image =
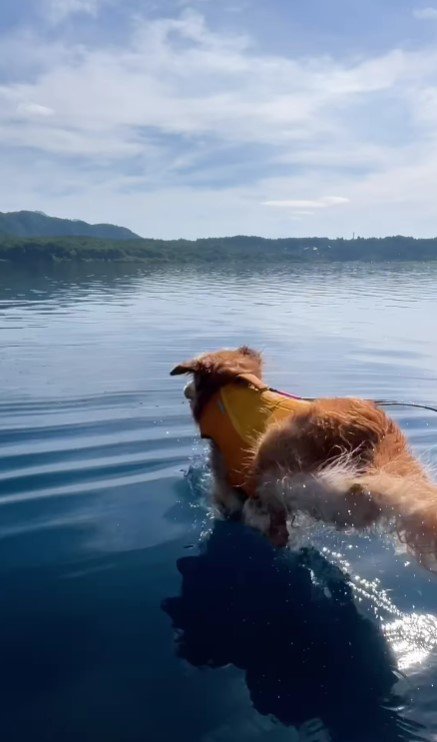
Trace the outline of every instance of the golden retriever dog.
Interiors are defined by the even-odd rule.
[[[288,542],[290,525],[300,512],[341,529],[363,529],[379,522],[393,530],[423,566],[434,570],[437,553],[437,489],[410,450],[405,436],[396,423],[375,403],[361,399],[343,398],[305,400],[270,389],[263,380],[263,366],[261,354],[247,347],[205,354],[178,365],[171,371],[172,375],[187,374],[193,377],[184,389],[202,436],[210,441],[215,503],[224,514],[230,516],[241,515],[246,523],[264,532],[276,546],[283,546]]]

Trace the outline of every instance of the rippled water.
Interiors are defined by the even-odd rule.
[[[300,550],[278,555],[261,537],[235,524],[214,522],[208,504],[209,477],[204,456],[182,396],[180,381],[167,376],[172,365],[199,351],[245,342],[265,351],[268,380],[275,386],[308,396],[343,394],[437,402],[437,347],[435,325],[437,267],[428,265],[273,267],[266,273],[250,267],[241,272],[149,271],[134,267],[94,267],[90,264],[24,272],[2,266],[0,280],[0,446],[0,524],[2,713],[0,719],[2,739],[125,742],[177,740],[199,742],[324,740],[359,741],[437,739],[437,582],[380,535],[340,536],[323,527],[303,529]],[[430,465],[437,463],[437,414],[397,408],[394,414],[406,430],[415,449]]]

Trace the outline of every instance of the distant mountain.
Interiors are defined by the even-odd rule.
[[[87,237],[114,240],[126,240],[139,239],[138,235],[126,228],[108,224],[90,224],[83,221],[52,217],[38,211],[19,211],[17,212],[0,212],[0,236],[12,236],[26,238],[51,237]]]

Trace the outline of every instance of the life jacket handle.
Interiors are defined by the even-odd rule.
[[[266,384],[253,374],[240,373],[237,378],[243,381],[251,386],[257,390],[261,392],[269,390],[269,386]]]

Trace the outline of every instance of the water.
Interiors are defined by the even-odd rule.
[[[335,535],[324,527],[303,530],[300,543],[309,549],[277,555],[261,537],[235,524],[215,522],[208,505],[209,473],[177,379],[168,377],[172,365],[202,350],[247,343],[264,350],[271,385],[304,395],[358,395],[437,402],[437,350],[435,323],[437,265],[272,267],[267,274],[249,266],[239,273],[166,270],[64,265],[34,272],[2,267],[0,281],[0,446],[0,525],[2,710],[0,728],[5,741],[137,742],[141,740],[203,742],[323,740],[358,741],[437,739],[437,602],[436,581],[379,534],[368,536]],[[396,409],[393,413],[406,430],[415,449],[430,465],[437,463],[437,415],[419,410]]]

